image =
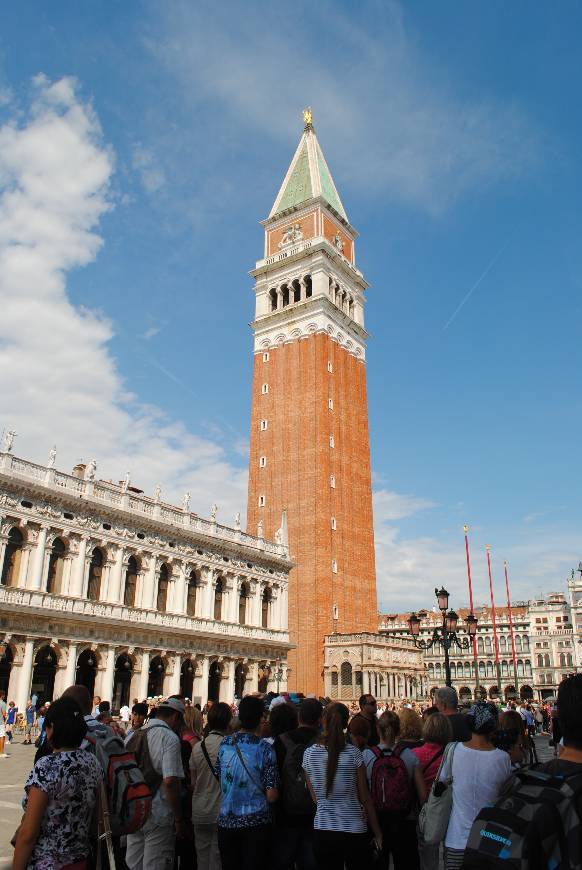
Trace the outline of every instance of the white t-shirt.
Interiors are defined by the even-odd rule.
[[[130,708],[126,705],[120,708],[120,718],[123,723],[128,723],[130,718]]]
[[[183,779],[184,775],[179,738],[166,722],[160,719],[155,719],[147,721],[142,730],[147,733],[148,747],[153,768],[165,778],[173,777]],[[152,820],[158,825],[173,825],[173,813],[167,801],[163,782],[156,791],[152,804]]]
[[[446,847],[453,849],[465,849],[474,819],[484,806],[495,801],[504,783],[511,774],[511,763],[509,754],[499,749],[484,751],[469,748],[459,742],[454,749],[453,766],[453,798],[451,814],[444,843]],[[448,762],[445,770],[441,771],[440,779],[448,778]]]

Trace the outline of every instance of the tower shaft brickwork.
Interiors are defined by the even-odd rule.
[[[311,124],[307,126],[265,228],[265,256],[254,269],[256,306],[249,477],[247,529],[275,539],[285,510],[287,514],[290,553],[295,565],[289,579],[289,625],[291,642],[298,646],[289,656],[289,687],[298,691],[323,693],[323,638],[333,632],[377,631],[377,612],[365,358],[366,333],[363,324],[365,280],[354,264],[355,229],[351,228]]]

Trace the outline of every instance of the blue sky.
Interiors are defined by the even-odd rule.
[[[42,461],[56,442],[61,466],[96,456],[101,476],[120,479],[129,467],[134,482],[150,491],[159,479],[169,499],[192,490],[192,508],[205,515],[215,500],[225,523],[245,508],[253,301],[248,271],[262,252],[261,219],[267,215],[301,133],[301,108],[312,104],[316,129],[351,222],[359,229],[358,263],[371,285],[367,306],[369,391],[379,591],[383,610],[399,610],[431,603],[434,584],[448,583],[459,605],[466,599],[462,523],[470,523],[477,600],[487,598],[484,545],[491,542],[496,586],[502,590],[502,559],[508,559],[516,599],[557,588],[582,556],[579,472],[582,413],[579,354],[582,300],[580,116],[579,4],[485,3],[391,3],[197,4],[169,2],[24,3],[4,9],[0,44],[0,257],[5,258],[0,284],[1,425],[18,430],[17,453]]]

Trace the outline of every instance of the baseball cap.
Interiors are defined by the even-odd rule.
[[[183,715],[185,711],[185,707],[183,702],[177,698],[169,697],[171,698],[160,700],[158,704],[158,708],[168,708]]]

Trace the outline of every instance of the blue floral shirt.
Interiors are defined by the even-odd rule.
[[[221,792],[221,805],[217,825],[227,828],[246,828],[271,823],[272,819],[270,809],[265,793],[267,789],[277,788],[279,784],[278,771],[274,752],[270,744],[255,735],[246,733],[237,733],[225,738],[222,742],[219,750],[216,768],[219,777]],[[244,760],[243,766],[236,750],[237,745]]]

